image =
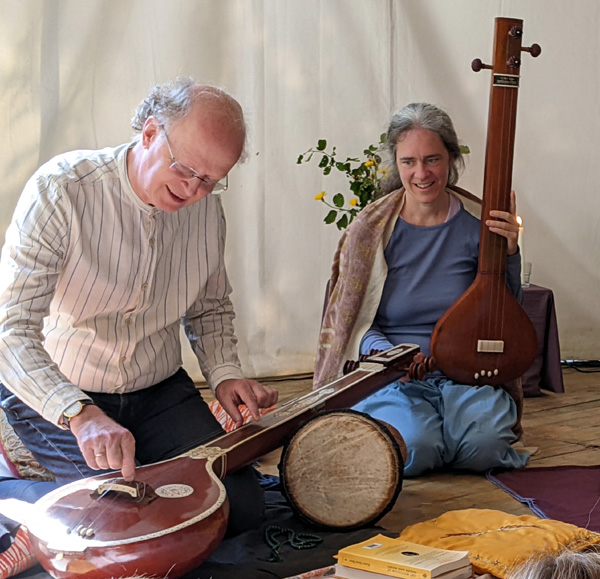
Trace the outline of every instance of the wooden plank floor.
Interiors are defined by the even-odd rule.
[[[600,465],[600,373],[584,373],[567,368],[564,375],[566,393],[561,395],[549,393],[541,397],[525,399],[523,424],[525,430],[524,445],[537,448],[528,466],[581,465]],[[485,508],[501,510],[513,514],[534,514],[530,510],[480,475],[437,472],[417,478],[404,480],[402,491],[393,509],[379,523],[389,530],[398,532],[408,525],[435,517],[449,510],[471,508]],[[309,376],[299,379],[263,381],[279,390],[281,403],[311,390],[311,381]],[[276,451],[260,459],[260,468],[265,472],[276,474],[280,451]]]

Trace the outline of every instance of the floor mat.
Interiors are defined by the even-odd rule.
[[[600,466],[558,466],[556,467],[538,467],[515,469],[509,471],[493,470],[486,475],[489,480],[521,502],[526,504],[540,517],[570,523],[600,533]]]

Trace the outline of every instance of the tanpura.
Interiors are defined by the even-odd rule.
[[[526,51],[536,58],[542,50],[536,43],[529,47],[521,47],[523,29],[522,20],[509,18],[496,18],[493,66],[483,64],[479,58],[472,62],[472,70],[492,69],[484,181],[478,272],[473,283],[439,320],[432,334],[431,350],[439,368],[449,377],[459,383],[473,385],[501,385],[522,376],[532,364],[537,352],[537,339],[535,330],[529,318],[509,290],[506,283],[506,265],[507,239],[490,231],[484,223],[491,210],[510,211],[510,198],[518,91],[520,78],[521,52]]]

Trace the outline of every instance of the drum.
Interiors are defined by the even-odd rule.
[[[333,530],[351,530],[369,525],[377,521],[392,508],[402,488],[404,461],[406,457],[406,447],[400,434],[396,429],[363,413],[351,410],[341,410],[320,413],[303,424],[284,447],[279,466],[280,476],[284,494],[292,507],[301,518],[313,524]]]

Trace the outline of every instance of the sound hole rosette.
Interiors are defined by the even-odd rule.
[[[341,531],[352,530],[372,525],[392,509],[402,488],[404,464],[406,456],[406,447],[400,433],[394,428],[361,412],[350,410],[334,410],[320,413],[306,421],[284,445],[279,466],[280,477],[283,493],[295,513],[304,521],[322,528]]]

